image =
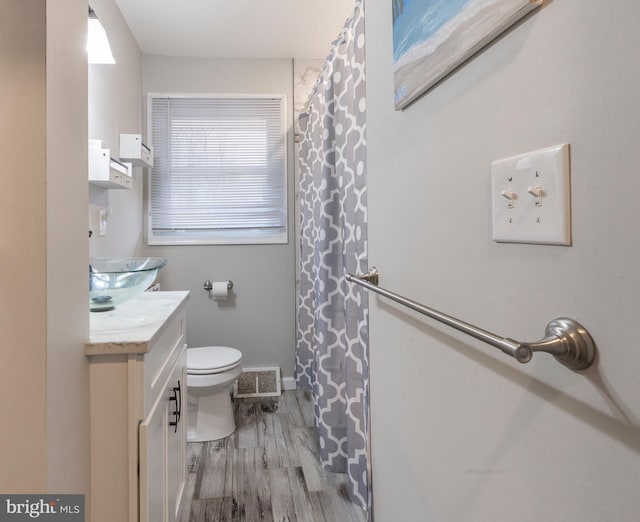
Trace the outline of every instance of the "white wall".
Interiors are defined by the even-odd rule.
[[[287,138],[288,164],[289,244],[279,245],[185,246],[146,246],[146,255],[169,258],[169,264],[163,270],[160,278],[164,290],[190,290],[191,294],[187,312],[187,342],[189,346],[218,345],[234,346],[243,351],[243,366],[279,366],[284,376],[292,377],[294,358],[295,326],[293,200],[293,149],[292,134],[289,129]],[[293,98],[292,93],[292,60],[247,60],[163,57],[154,55],[144,55],[144,92],[189,93],[238,93],[287,94],[287,119],[291,122]],[[215,302],[203,289],[203,283],[209,279],[215,281],[234,280],[233,297],[226,302]]]
[[[89,493],[89,402],[88,363],[84,354],[84,345],[88,337],[88,245],[86,211],[88,203],[87,190],[87,115],[86,0],[49,0],[46,4],[47,36],[47,143],[46,228],[47,232],[46,301],[47,350],[46,357],[47,379],[47,491],[54,493]]]
[[[521,522],[636,521],[640,512],[640,405],[637,372],[640,362],[637,338],[640,242],[638,209],[640,150],[640,75],[637,66],[639,4],[634,0],[619,0],[612,10],[595,0],[566,0],[549,2],[404,112],[393,111],[391,12],[386,2],[367,2],[368,161],[370,262],[381,270],[381,285],[489,330],[526,342],[542,337],[546,323],[561,314],[578,319],[590,330],[599,348],[598,362],[583,374],[571,372],[543,353],[522,366],[502,353],[381,298],[371,298],[371,369],[372,433],[375,515],[376,521],[411,520],[444,522],[514,520]],[[490,164],[493,160],[563,142],[571,143],[573,247],[496,244],[491,239]]]
[[[112,157],[119,158],[119,133],[142,133],[142,55],[137,43],[114,0],[91,0],[90,4],[105,27],[116,63],[112,65],[89,65],[89,138],[102,140],[110,148]],[[92,257],[141,256],[143,237],[142,212],[143,168],[134,168],[133,188],[129,190],[108,190],[91,184],[89,190],[90,200],[89,213],[90,229],[94,232],[90,242],[90,253]],[[101,208],[111,211],[106,237],[99,237],[99,212]]]

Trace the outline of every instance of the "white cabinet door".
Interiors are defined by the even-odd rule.
[[[178,395],[180,416],[177,425],[169,426],[167,438],[168,512],[169,520],[173,522],[179,519],[186,479],[186,459],[187,447],[186,432],[187,418],[186,409],[187,387],[186,351],[184,349],[176,363],[169,381],[172,392]],[[174,409],[175,401],[171,401],[170,412],[170,421],[175,421]]]
[[[140,425],[139,431],[140,443],[140,522],[175,522],[178,518],[186,477],[186,352],[183,346],[157,401],[146,418]]]
[[[167,458],[167,426],[169,422],[169,403],[167,394],[162,393],[146,419],[140,425],[139,431],[140,499],[140,522],[168,522],[166,494]]]

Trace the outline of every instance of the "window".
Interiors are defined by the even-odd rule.
[[[285,96],[196,96],[151,94],[148,99],[151,118],[151,141],[154,151],[154,166],[151,172],[149,187],[148,241],[149,245],[170,244],[238,244],[287,242],[286,157],[284,115]]]

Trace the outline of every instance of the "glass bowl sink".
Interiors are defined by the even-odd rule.
[[[138,295],[145,291],[153,282],[161,268],[167,264],[168,260],[163,258],[92,258],[89,265],[90,311],[108,311]]]

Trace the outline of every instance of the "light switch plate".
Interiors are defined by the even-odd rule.
[[[497,242],[507,242],[560,245],[571,245],[570,196],[570,167],[569,144],[563,144],[495,161],[491,164],[493,220],[493,239]]]
[[[104,237],[102,236],[106,236],[107,232],[107,211],[103,209],[99,209],[99,236]]]

